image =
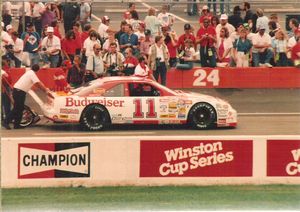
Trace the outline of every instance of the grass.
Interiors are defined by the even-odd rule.
[[[82,209],[99,211],[100,210],[272,210],[300,210],[300,185],[243,185],[241,186],[173,186],[151,187],[131,187],[127,186],[121,187],[104,187],[86,188],[82,187],[74,188],[38,188],[2,189],[2,204],[4,211],[12,209],[28,209],[33,208],[41,210],[44,209],[51,209],[56,211],[64,209],[73,211],[76,210],[82,211]]]

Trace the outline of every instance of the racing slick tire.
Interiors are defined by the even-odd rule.
[[[199,103],[197,103],[197,104],[193,106],[189,113],[189,123],[196,129],[208,129],[216,127],[216,122],[217,116],[215,108],[211,105],[207,103],[203,102]]]
[[[20,124],[21,127],[26,127],[31,125],[34,121],[36,115],[35,115],[29,107],[25,105],[24,108],[22,118]]]
[[[88,106],[87,106],[82,113],[81,117],[80,122],[81,127],[85,130],[94,131],[103,130],[109,124],[110,120],[109,115],[105,107],[101,105],[97,104],[93,104]]]

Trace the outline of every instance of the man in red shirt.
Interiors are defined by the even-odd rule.
[[[204,5],[202,9],[202,14],[199,19],[200,27],[201,29],[203,26],[204,19],[209,18],[207,19],[211,20],[212,16],[210,12],[209,13],[209,9],[208,6]]]
[[[205,18],[203,23],[203,27],[200,27],[200,28],[197,33],[197,41],[200,45],[200,52],[201,66],[204,67],[216,67],[216,51],[214,46],[217,40],[216,37],[216,33],[215,29],[211,26],[210,27],[210,22],[209,18]]]
[[[184,25],[184,29],[185,33],[179,37],[177,44],[178,48],[179,51],[183,51],[185,47],[184,41],[188,39],[192,40],[192,41],[194,45],[196,50],[196,39],[192,32],[192,28],[190,24],[189,25],[188,23]]]
[[[294,64],[296,67],[300,67],[300,28],[299,28],[295,30],[295,36],[297,41],[296,45],[293,46],[295,47],[292,47],[291,52],[291,59],[293,60]]]

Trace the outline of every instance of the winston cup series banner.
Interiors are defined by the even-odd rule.
[[[203,140],[199,141],[193,140],[171,140],[173,141],[142,140],[140,147],[140,177],[237,177],[252,176],[253,146],[253,140]]]

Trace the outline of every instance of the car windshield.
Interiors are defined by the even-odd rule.
[[[164,90],[168,92],[174,94],[172,95],[176,95],[178,94],[174,91],[165,86],[164,86],[157,82],[153,81],[154,85],[161,90]]]

